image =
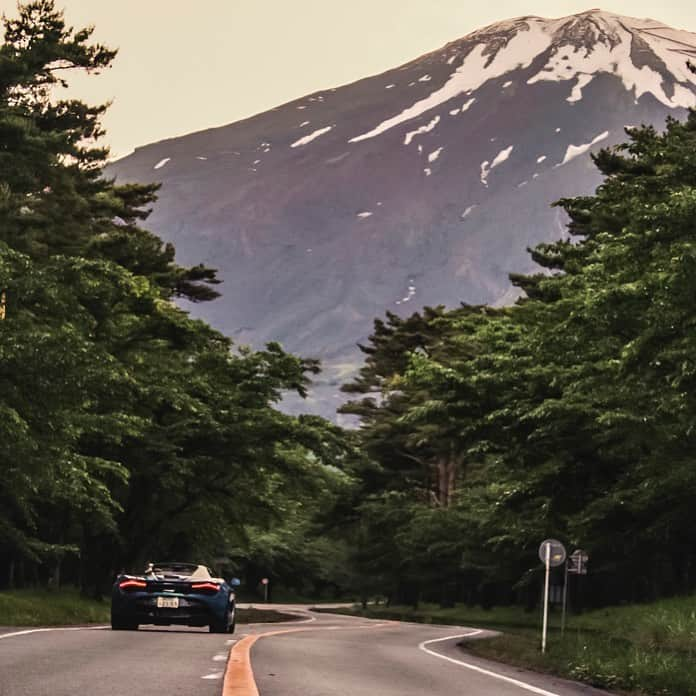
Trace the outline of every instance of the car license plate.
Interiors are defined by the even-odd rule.
[[[171,608],[175,609],[179,608],[179,597],[157,597],[157,608]]]

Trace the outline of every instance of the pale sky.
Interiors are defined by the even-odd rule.
[[[335,87],[395,67],[492,22],[528,14],[554,18],[591,9],[591,0],[500,0],[496,3],[466,0],[198,0],[185,4],[176,0],[57,0],[57,6],[65,8],[67,20],[77,28],[94,23],[96,39],[120,50],[113,68],[102,75],[76,80],[74,93],[92,103],[113,100],[113,105],[105,119],[106,139],[114,155],[125,155],[136,146],[214,126],[227,124],[321,89]],[[681,29],[696,32],[696,0],[607,0],[601,9],[635,17],[650,17]],[[13,0],[0,0],[0,7],[11,15]]]

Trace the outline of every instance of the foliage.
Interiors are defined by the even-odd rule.
[[[0,585],[76,580],[85,591],[104,593],[114,572],[156,557],[191,558],[212,563],[226,559],[230,572],[242,573],[269,535],[283,539],[290,559],[302,549],[321,505],[301,506],[325,486],[334,491],[347,484],[339,470],[349,452],[340,430],[318,418],[287,416],[274,408],[288,390],[304,395],[318,363],[287,354],[273,342],[260,351],[239,347],[204,323],[192,319],[173,302],[181,297],[198,303],[218,297],[216,272],[201,265],[189,268],[177,265],[173,247],[141,227],[156,199],[157,185],[119,184],[103,175],[108,151],[98,145],[105,108],[58,98],[72,70],[97,73],[110,66],[116,52],[90,41],[92,29],[73,30],[50,0],[39,0],[19,5],[16,18],[5,19],[5,41],[0,47],[0,289],[6,296],[5,316],[0,322],[0,543]]]
[[[58,591],[32,590],[20,590],[0,592],[0,614],[3,626],[31,626],[76,625],[92,623],[109,623],[109,604],[82,597],[74,590],[62,590]]]
[[[358,396],[344,410],[362,416],[361,440],[374,468],[362,481],[368,516],[402,516],[366,557],[382,558],[384,545],[392,543],[392,589],[410,562],[422,564],[413,574],[423,581],[423,596],[435,598],[433,587],[451,586],[449,601],[471,596],[484,603],[510,600],[509,588],[515,584],[519,597],[535,603],[536,549],[543,537],[554,536],[591,552],[590,600],[597,603],[628,597],[643,599],[693,590],[696,538],[690,521],[696,487],[694,369],[696,310],[696,165],[696,112],[683,123],[670,119],[662,133],[649,126],[627,129],[628,143],[600,153],[593,159],[606,179],[594,195],[559,201],[568,215],[572,240],[541,245],[531,252],[542,271],[532,276],[511,276],[525,294],[514,307],[499,310],[466,306],[451,310],[428,308],[405,319],[390,315],[375,324],[362,372],[345,390]]]

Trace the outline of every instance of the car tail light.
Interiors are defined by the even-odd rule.
[[[119,585],[119,589],[124,590],[129,590],[144,589],[147,587],[147,583],[143,580],[131,579],[120,581]]]
[[[199,583],[193,583],[191,586],[191,590],[194,591],[206,593],[216,593],[220,590],[220,585],[210,582],[203,582]]]

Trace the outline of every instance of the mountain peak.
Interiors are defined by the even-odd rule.
[[[630,18],[598,10],[589,11],[556,19],[524,16],[488,25],[426,57],[423,62],[452,66],[449,76],[441,86],[406,109],[351,140],[357,142],[371,138],[460,96],[469,97],[491,81],[522,72],[521,81],[529,86],[541,82],[568,83],[568,102],[573,103],[582,100],[584,89],[597,77],[610,74],[618,78],[636,101],[648,93],[669,108],[696,107],[696,76],[687,67],[687,59],[696,57],[696,34],[671,28],[654,20]]]

